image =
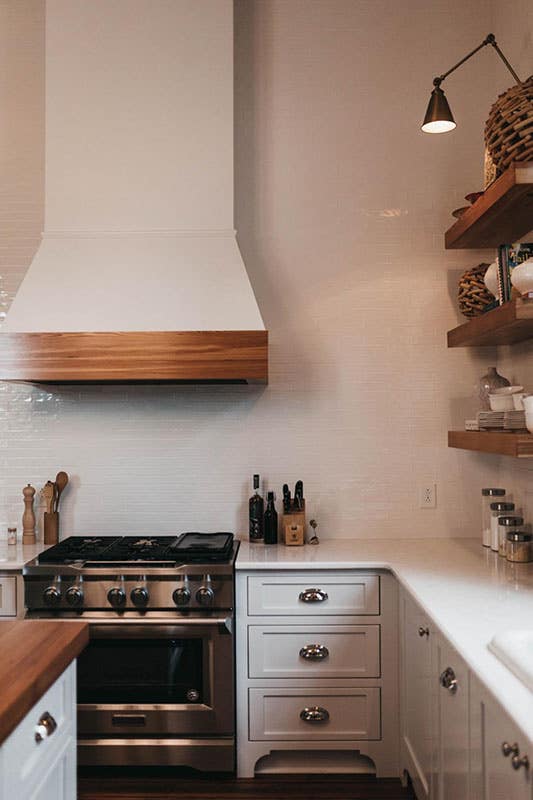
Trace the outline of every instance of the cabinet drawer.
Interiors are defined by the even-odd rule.
[[[375,740],[380,738],[380,688],[328,689],[319,691],[311,691],[303,689],[249,689],[250,723],[250,741],[326,741]],[[307,714],[318,714],[326,718],[321,721],[306,721],[301,717]]]
[[[274,678],[374,678],[380,676],[380,625],[335,626],[303,625],[299,626],[248,626],[249,678]]]
[[[8,577],[0,577],[0,617],[11,616],[16,616],[17,611],[16,606],[16,577],[12,576]]]
[[[307,572],[295,575],[249,576],[247,585],[248,595],[248,612],[249,616],[262,615],[324,616],[331,615],[380,615],[380,576],[359,574],[352,572],[344,574],[318,573]]]
[[[75,665],[73,662],[27,714],[2,745],[2,757],[3,761],[2,778],[2,785],[17,789],[18,797],[30,797],[30,789],[39,782],[52,761],[66,748],[70,738],[74,746],[76,730],[75,717],[76,696],[75,691]],[[57,724],[57,729],[37,743],[35,736],[35,729],[44,713],[50,714]],[[71,768],[75,771],[75,752],[73,752]]]

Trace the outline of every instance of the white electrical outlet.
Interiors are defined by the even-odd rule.
[[[436,508],[436,484],[429,484],[429,483],[419,487],[419,507],[424,509],[429,508]]]

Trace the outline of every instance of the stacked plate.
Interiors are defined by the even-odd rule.
[[[477,417],[480,430],[493,430],[497,429],[502,430],[504,429],[504,418],[506,413],[514,413],[512,412],[507,412],[483,411],[478,413]]]
[[[513,410],[515,411],[508,411],[504,412],[504,422],[503,426],[505,430],[527,430],[526,426],[525,415],[524,411]]]

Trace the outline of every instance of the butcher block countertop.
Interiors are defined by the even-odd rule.
[[[0,622],[0,744],[6,739],[24,717],[75,658],[83,651],[89,640],[89,628],[87,623],[40,620],[16,620]]]

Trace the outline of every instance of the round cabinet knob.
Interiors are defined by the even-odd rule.
[[[83,592],[79,587],[75,586],[71,586],[67,591],[65,597],[68,604],[73,607],[80,607],[83,603]]]
[[[149,595],[148,590],[144,587],[135,587],[130,594],[131,601],[135,607],[139,608],[143,608],[147,606],[149,601]]]
[[[214,592],[212,588],[207,586],[201,586],[196,593],[196,598],[199,604],[203,606],[208,606],[212,604],[214,599]]]
[[[191,596],[189,589],[184,587],[175,589],[172,596],[174,602],[176,606],[185,606],[190,602]]]
[[[505,757],[509,757],[511,755],[519,755],[519,747],[516,742],[512,744],[506,741],[504,741],[501,746],[502,752]]]
[[[444,670],[440,676],[440,683],[442,687],[446,689],[452,694],[456,694],[459,685],[454,671],[450,666]]]
[[[51,586],[46,588],[43,594],[44,603],[48,606],[52,607],[56,607],[60,604],[61,600],[61,593],[59,589],[55,586]]]
[[[115,608],[120,608],[124,606],[126,602],[126,595],[123,589],[115,587],[109,590],[107,596],[109,603]]]
[[[427,627],[420,626],[418,629],[418,634],[421,638],[425,636],[429,637],[429,628]]]
[[[520,757],[518,754],[513,756],[511,760],[512,766],[515,770],[519,770],[523,766],[525,770],[529,770],[530,763],[527,755]]]

